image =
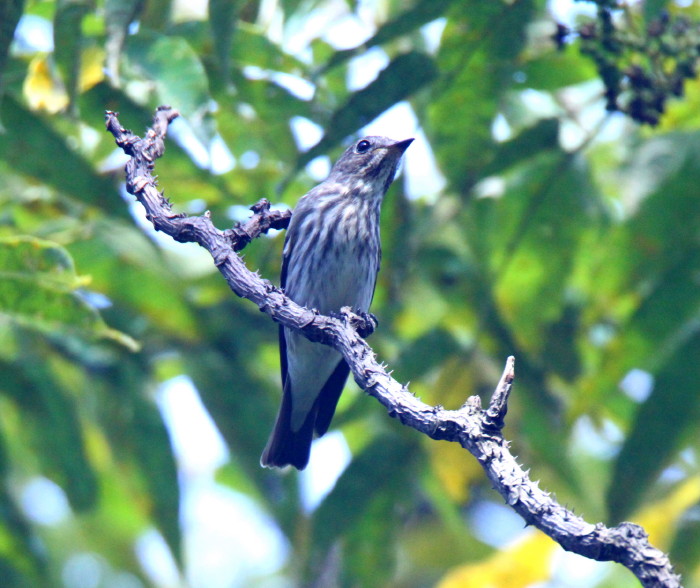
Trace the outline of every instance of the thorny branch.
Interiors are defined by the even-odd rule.
[[[254,215],[248,222],[225,231],[218,230],[213,224],[208,213],[195,217],[174,213],[169,203],[159,191],[152,173],[155,160],[164,154],[164,140],[168,125],[179,113],[168,107],[158,107],[153,125],[142,139],[123,128],[114,112],[106,112],[106,127],[130,159],[126,166],[127,189],[145,208],[147,217],[156,229],[181,242],[196,242],[210,252],[217,267],[235,294],[250,300],[275,321],[300,331],[311,340],[332,346],[341,353],[348,363],[358,385],[382,404],[391,416],[434,439],[457,442],[477,459],[495,488],[512,508],[529,523],[547,534],[565,549],[594,560],[618,562],[628,568],[645,587],[676,588],[681,586],[680,579],[674,572],[667,555],[651,545],[643,528],[626,521],[614,527],[589,523],[561,505],[547,492],[539,488],[516,461],[501,433],[514,377],[514,358],[508,358],[504,372],[487,409],[483,410],[478,396],[470,397],[460,410],[448,410],[423,403],[389,375],[357,330],[371,331],[373,327],[346,309],[332,317],[320,315],[293,302],[281,290],[248,269],[236,252],[269,228],[286,228],[292,212],[271,211],[269,202],[262,200],[252,207]]]

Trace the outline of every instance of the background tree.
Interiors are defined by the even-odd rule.
[[[624,568],[568,560],[549,538],[526,531],[490,489],[476,463],[458,447],[417,437],[349,385],[333,425],[343,434],[322,445],[305,478],[262,470],[257,463],[279,399],[275,327],[244,301],[236,300],[200,250],[172,245],[143,227],[138,209],[117,197],[123,162],[103,128],[103,110],[115,110],[135,130],[147,126],[154,104],[170,103],[184,114],[173,144],[157,168],[167,195],[181,211],[209,209],[219,227],[239,220],[261,195],[291,206],[319,178],[346,138],[374,120],[386,134],[419,135],[406,163],[405,183],[392,189],[383,212],[384,260],[374,307],[381,324],[371,343],[402,381],[428,402],[456,408],[472,393],[492,390],[507,354],[517,355],[519,376],[506,430],[522,460],[550,491],[594,521],[636,520],[668,551],[688,586],[697,584],[700,478],[697,467],[698,237],[698,84],[691,81],[698,45],[692,24],[699,7],[657,1],[625,7],[601,1],[571,34],[555,26],[545,2],[418,1],[408,6],[399,2],[209,2],[209,7],[167,2],[65,2],[0,3],[0,61],[2,85],[0,152],[0,322],[0,581],[3,586],[192,586],[268,585],[283,579],[304,585],[487,586],[561,585],[584,573],[584,586],[635,586]],[[245,261],[271,279],[279,273],[280,237],[249,245]],[[350,462],[327,497],[313,500],[322,475],[344,460]],[[226,442],[206,444],[195,389]]]

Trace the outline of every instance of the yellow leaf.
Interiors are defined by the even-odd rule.
[[[676,523],[682,514],[690,507],[700,501],[700,476],[693,476],[677,486],[671,493],[662,499],[644,508],[634,517],[634,521],[645,529],[649,535],[649,540],[651,544],[660,549],[668,549],[676,530]]]
[[[451,499],[458,503],[463,503],[468,499],[470,482],[484,478],[482,468],[469,452],[456,443],[443,441],[431,441],[425,445],[432,465],[433,471],[444,487]]]
[[[666,133],[670,130],[697,126],[700,122],[700,116],[699,112],[700,102],[700,81],[695,79],[685,81],[684,88],[684,96],[680,99],[675,98],[668,101],[667,106],[667,110],[661,118],[659,126],[655,130],[655,132],[662,133]]]
[[[105,436],[103,431],[92,422],[86,422],[83,426],[86,450],[91,464],[101,471],[105,471],[111,467],[114,467],[112,450]]]
[[[65,90],[59,79],[55,76],[48,55],[37,55],[30,62],[27,75],[24,82],[23,91],[29,107],[34,110],[45,110],[50,113],[55,114],[68,106],[69,100]]]
[[[541,532],[537,531],[509,548],[495,553],[485,561],[457,567],[446,574],[436,588],[515,588],[526,587],[533,583],[547,580],[550,576],[550,561],[558,547],[556,543]],[[641,510],[634,520],[648,532],[651,544],[660,549],[668,549],[675,532],[674,522],[690,507],[700,501],[700,476],[694,476],[681,484],[669,495]]]
[[[104,72],[105,52],[101,47],[96,46],[92,46],[85,49],[82,54],[80,77],[79,78],[79,88],[80,92],[85,92],[101,82],[102,82],[105,76]]]
[[[484,561],[478,563],[460,566],[447,573],[437,585],[437,588],[521,588],[548,579],[550,574],[550,561],[558,546],[554,541],[539,531],[535,531],[523,539],[515,542],[511,547],[497,552]]]

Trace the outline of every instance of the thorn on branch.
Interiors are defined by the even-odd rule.
[[[465,410],[469,412],[481,411],[482,409],[481,398],[477,395],[472,395],[474,396],[469,396],[465,402],[459,410]]]

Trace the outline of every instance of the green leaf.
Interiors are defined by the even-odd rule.
[[[417,446],[398,435],[384,434],[375,438],[350,464],[314,515],[313,526],[311,569],[319,569],[315,566],[325,559],[340,537],[348,539],[341,557],[344,575],[348,578],[363,578],[359,583],[363,586],[384,586],[393,573],[394,560],[396,553],[394,544],[396,527],[391,521],[398,515],[400,504],[411,499],[410,491]]]
[[[632,426],[616,459],[607,494],[607,501],[610,521],[615,523],[626,519],[640,506],[652,483],[674,455],[688,431],[694,430],[700,417],[700,395],[695,393],[700,375],[700,364],[687,359],[700,357],[700,333],[696,332],[688,342],[680,347],[668,360],[666,367],[657,373],[652,394],[640,407]]]
[[[237,16],[241,6],[240,2],[229,0],[209,0],[209,21],[211,28],[217,58],[223,75],[224,85],[227,86],[230,78],[230,69],[232,42],[236,28]]]
[[[0,291],[0,316],[13,323],[48,334],[73,333],[89,337],[106,337],[116,340],[132,349],[138,347],[132,339],[107,327],[96,310],[75,293],[90,281],[76,275],[72,259],[66,250],[53,243],[29,237],[0,237],[0,278],[4,284]]]
[[[450,0],[421,0],[413,6],[403,12],[399,13],[397,17],[382,25],[370,39],[358,47],[336,52],[323,67],[317,75],[325,74],[328,70],[338,66],[350,59],[374,47],[391,41],[399,37],[413,32],[422,26],[440,17],[453,2]]]
[[[700,178],[696,155],[700,152],[700,133],[672,134],[651,141],[637,155],[653,176],[650,193],[633,216],[600,245],[599,271],[591,274],[596,286],[597,305],[620,324],[620,333],[606,351],[606,363],[600,377],[601,395],[609,395],[629,369],[642,368],[655,376],[654,392],[638,410],[615,464],[607,498],[611,519],[618,520],[626,517],[639,506],[660,472],[670,461],[700,416],[700,401],[697,394],[689,394],[698,375],[695,363],[687,360],[700,351],[700,338],[697,327],[697,310],[700,305],[700,297],[696,277],[700,267],[700,249],[695,228],[700,222],[700,210],[697,205],[696,188]],[[649,152],[656,154],[655,160],[649,160]]]
[[[168,29],[172,24],[172,19],[171,14],[173,10],[174,0],[150,0],[145,2],[145,6],[141,15],[141,21],[145,27],[159,31]]]
[[[10,95],[4,97],[0,110],[0,116],[7,131],[0,137],[0,157],[18,173],[25,175],[50,186],[81,202],[91,205],[100,201],[105,208],[117,216],[128,217],[128,212],[121,199],[116,197],[117,192],[111,179],[97,174],[92,167],[84,158],[68,145],[65,137],[53,129],[44,118],[24,108]],[[109,198],[108,194],[115,194],[114,198]]]
[[[584,159],[566,153],[544,151],[523,162],[507,174],[504,193],[494,197],[476,199],[468,210],[468,226],[476,228],[466,232],[481,270],[475,273],[469,290],[474,292],[472,304],[479,309],[483,327],[494,339],[501,358],[514,353],[518,360],[518,382],[528,399],[521,408],[525,413],[521,426],[536,453],[574,490],[579,486],[570,460],[563,446],[555,440],[566,433],[561,421],[561,405],[549,376],[553,373],[579,373],[577,337],[561,337],[572,329],[568,322],[578,315],[577,300],[571,298],[570,286],[588,231],[595,231],[601,221],[600,197]],[[550,354],[554,346],[558,354]]]
[[[58,0],[53,22],[54,30],[54,58],[63,77],[69,98],[71,111],[75,109],[81,63],[82,43],[83,39],[82,30],[82,21],[84,17],[90,10],[90,0]]]
[[[36,583],[28,578],[26,572],[16,565],[18,563],[15,557],[9,558],[0,555],[0,585],[1,585],[7,588],[31,588],[37,585]]]
[[[10,46],[14,36],[14,32],[18,22],[22,14],[24,6],[24,0],[5,0],[0,3],[0,100],[2,99],[3,91],[3,80]]]
[[[238,70],[250,65],[257,66],[266,70],[295,74],[299,72],[304,72],[308,67],[304,62],[285,52],[282,47],[271,41],[265,28],[243,21],[236,23],[234,34],[234,41],[230,49],[231,59]],[[259,105],[256,103],[252,103],[254,107]]]
[[[660,17],[662,11],[666,9],[668,4],[668,0],[646,0],[643,6],[645,19],[648,22],[655,19]]]
[[[135,76],[154,82],[155,88],[155,101],[159,104],[167,104],[177,109],[186,118],[200,138],[207,145],[212,136],[212,130],[209,126],[207,117],[210,109],[210,99],[207,75],[201,60],[184,38],[178,37],[170,37],[153,32],[143,32],[129,40],[125,53],[129,61],[129,66]]]
[[[431,101],[427,108],[426,130],[441,168],[456,191],[463,194],[481,177],[481,170],[495,158],[496,145],[491,133],[491,126],[503,96],[512,86],[516,60],[525,45],[526,29],[534,13],[535,3],[531,0],[509,3],[497,1],[487,2],[470,0],[453,4],[437,60],[444,80],[439,98]]]
[[[400,359],[393,367],[404,381],[413,381],[423,376],[442,362],[446,358],[458,352],[459,346],[452,335],[443,328],[435,328],[418,338],[402,350]]]
[[[570,280],[579,247],[589,227],[596,224],[600,216],[599,196],[584,160],[562,153],[541,153],[514,173],[503,196],[479,200],[475,205],[473,222],[480,227],[478,234],[471,235],[478,259],[490,266],[485,272],[495,278],[495,296],[502,315],[517,335],[518,341],[530,351],[540,350],[545,340],[545,330],[550,323],[560,318],[567,299],[567,284]]]
[[[287,158],[296,151],[296,145],[289,123],[290,118],[297,116],[310,117],[312,112],[310,103],[300,99],[273,81],[265,80],[249,80],[235,71],[234,79],[238,92],[236,97],[216,97],[235,109],[241,103],[252,105],[256,115],[251,122],[228,116],[220,122],[222,134],[236,149],[270,151],[280,158]],[[256,131],[262,124],[267,131],[262,137]]]
[[[115,526],[115,536],[131,542],[150,525],[156,524],[177,561],[182,562],[181,537],[179,519],[180,495],[178,474],[169,434],[156,403],[152,400],[154,380],[153,366],[144,354],[115,357],[101,369],[98,380],[92,388],[99,392],[96,408],[99,412],[99,426],[109,440],[116,466],[109,460],[107,470],[102,474],[108,479],[103,506],[104,523]],[[138,506],[134,509],[130,501]]]
[[[189,346],[181,350],[183,360],[205,404],[210,411],[225,439],[237,455],[237,460],[246,471],[266,478],[266,472],[259,467],[259,457],[272,426],[280,397],[276,344],[277,332],[275,325],[261,319],[260,315],[238,301],[229,298],[222,303],[207,309],[201,309],[197,320],[209,334],[208,340],[197,346]],[[266,353],[272,353],[274,371],[260,358],[262,347]],[[258,390],[257,403],[249,402],[249,390]],[[235,377],[231,377],[231,366],[237,366]],[[229,317],[230,321],[222,321],[221,316]],[[251,355],[257,349],[256,356]],[[238,325],[234,330],[232,324]]]
[[[119,63],[129,27],[142,12],[146,4],[145,0],[105,0],[105,26],[107,34],[107,40],[105,44],[107,56],[107,68],[116,84],[119,85]]]
[[[77,510],[84,511],[95,506],[98,492],[97,477],[87,458],[79,419],[74,401],[65,391],[56,372],[39,352],[43,345],[36,336],[28,335],[24,343],[32,348],[33,354],[24,352],[19,360],[11,364],[0,362],[0,368],[4,373],[1,391],[14,399],[23,412],[28,425],[24,429],[34,446],[43,471],[64,489],[72,506]]]
[[[31,237],[2,237],[0,241],[0,277],[3,281],[8,280],[22,280],[30,282],[39,287],[50,289],[59,292],[70,292],[81,286],[85,286],[85,280],[79,279],[75,271],[74,264],[67,251],[55,243]]]
[[[395,517],[397,502],[401,500],[395,486],[392,491],[386,491],[376,495],[356,522],[355,527],[344,536],[344,544],[340,585],[355,583],[368,588],[378,588],[387,586],[395,575],[397,560],[397,541],[399,534],[399,526]]]
[[[147,401],[140,395],[133,395],[131,402],[134,417],[133,428],[136,461],[146,480],[147,495],[152,502],[152,516],[177,560],[182,561],[179,509],[180,496],[177,470],[168,433],[157,407],[152,403]]]
[[[29,568],[41,574],[46,573],[46,554],[37,544],[35,536],[31,527],[22,514],[15,499],[7,489],[5,482],[9,479],[11,463],[6,440],[2,427],[0,430],[0,555],[11,555],[16,562],[20,562],[25,570]],[[4,582],[5,577],[1,562],[0,565],[0,586],[11,586],[14,584]]]
[[[326,131],[322,139],[314,146],[299,157],[296,168],[300,169],[314,158],[327,152],[361,127],[367,125],[384,111],[398,102],[407,98],[432,81],[437,77],[437,69],[431,57],[419,52],[411,51],[396,58],[381,72],[375,80],[366,87],[351,95],[347,102],[333,113],[326,127]]]
[[[480,175],[486,177],[505,172],[511,167],[521,163],[528,159],[532,158],[540,152],[559,150],[558,140],[560,127],[558,119],[542,119],[531,127],[523,130],[514,138],[499,144],[494,149],[494,156],[491,162],[483,167]]]
[[[546,53],[532,60],[527,61],[522,68],[525,78],[521,87],[556,92],[565,87],[595,79],[597,73],[592,61],[580,55],[576,47],[568,47],[562,51],[554,51]]]
[[[691,577],[700,560],[700,521],[697,516],[697,511],[700,505],[695,503],[679,521],[677,532],[670,549],[669,556],[674,565],[674,569],[684,577]]]
[[[580,287],[590,293],[589,312],[601,322],[615,326],[615,337],[605,350],[605,361],[597,377],[596,393],[588,399],[595,405],[608,399],[622,377],[632,368],[641,368],[654,373],[664,368],[668,359],[688,337],[688,327],[692,332],[700,297],[695,277],[700,268],[700,250],[695,229],[700,220],[695,188],[700,180],[700,171],[696,163],[700,147],[700,132],[684,134],[670,134],[648,141],[633,156],[628,168],[633,175],[645,174],[644,187],[648,195],[631,217],[608,232],[605,239],[589,243],[588,275]],[[676,427],[668,435],[681,434]]]
[[[184,292],[185,284],[177,272],[177,265],[164,263],[163,255],[141,231],[134,227],[114,222],[96,224],[94,239],[71,244],[71,252],[80,266],[90,268],[92,286],[116,304],[122,305],[147,318],[162,332],[190,341],[197,337],[198,329]]]

